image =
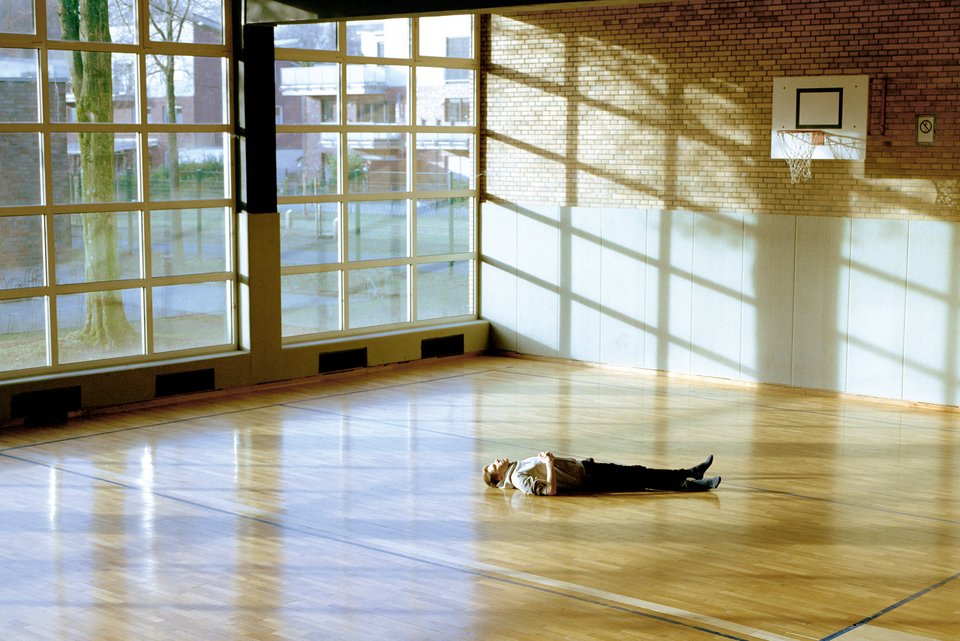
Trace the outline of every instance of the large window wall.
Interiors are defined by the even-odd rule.
[[[0,220],[0,379],[236,349],[234,239],[230,89],[230,46],[223,0],[89,0],[80,4],[66,0],[5,0],[0,11]]]
[[[277,178],[281,233],[282,334],[286,343],[475,318],[475,312],[476,94],[477,61],[474,17],[466,15],[277,26],[275,30],[276,66]]]

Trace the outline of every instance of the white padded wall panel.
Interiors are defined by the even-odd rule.
[[[951,405],[960,405],[960,232],[956,223],[800,216],[712,215],[650,210],[539,207],[487,203],[483,205],[481,225],[481,316],[491,322],[491,344],[496,348],[530,354],[762,382]]]
[[[850,220],[842,218],[801,217],[797,217],[796,282],[794,309],[794,329],[792,375],[792,384],[801,387],[842,390],[846,377],[846,345],[849,279],[849,250]]]
[[[559,357],[559,317],[560,311],[558,286],[559,272],[559,207],[549,206],[530,206],[520,205],[517,209],[517,290],[518,304],[517,311],[518,351],[528,354],[553,357]]]
[[[907,258],[908,222],[902,220],[852,219],[851,224],[850,303],[848,324],[847,392],[891,398],[901,398],[902,391],[905,295]]]
[[[560,217],[560,256],[569,254],[569,261],[561,261],[559,269],[560,313],[559,351],[561,357],[597,363],[600,359],[600,289],[602,280],[601,250],[602,212],[601,208],[561,208]]]
[[[480,243],[481,262],[480,277],[480,316],[491,323],[491,344],[494,348],[509,351],[517,351],[517,217],[515,208],[488,201],[482,207]]]
[[[647,216],[647,249],[645,319],[649,330],[646,336],[644,355],[645,368],[689,374],[691,366],[690,352],[692,301],[693,238],[694,216],[689,212],[665,212],[661,210],[650,210]]]
[[[742,302],[743,220],[741,214],[698,214],[694,219],[691,342],[691,371],[696,374],[736,379],[740,373],[740,362]]]
[[[960,228],[954,223],[931,221],[915,221],[910,223],[907,277],[904,354],[904,397],[916,401],[950,405],[960,405],[960,258]]]
[[[644,347],[648,334],[645,312],[647,215],[645,210],[604,208],[602,215],[601,277],[600,298],[602,313],[600,321],[600,358],[603,363],[641,367],[644,363]]]
[[[744,219],[744,238],[741,337],[741,367],[740,376],[743,380],[785,384],[790,384],[792,360],[796,232],[796,218],[792,216],[774,216],[746,215]]]

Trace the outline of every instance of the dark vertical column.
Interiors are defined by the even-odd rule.
[[[277,211],[275,105],[273,27],[269,25],[244,25],[237,23],[235,27],[237,49],[236,87],[236,120],[238,137],[237,187],[238,199],[237,232],[238,316],[239,346],[251,354],[251,379],[259,383],[283,378],[281,297],[279,217]]]
[[[239,171],[238,180],[240,208],[250,213],[273,213],[277,212],[275,103],[273,29],[272,25],[245,25],[240,28],[241,44],[237,75],[238,92],[237,97],[238,112],[237,117],[239,140]]]

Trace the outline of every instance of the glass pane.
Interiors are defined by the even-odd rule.
[[[422,256],[461,253],[470,251],[471,228],[471,199],[464,197],[463,198],[425,199],[417,201],[417,255]]]
[[[339,207],[337,203],[308,203],[295,205],[282,205],[280,241],[282,266],[329,264],[339,262]]]
[[[445,262],[424,264],[417,267],[417,319],[422,320],[471,314],[472,289],[470,261],[449,261]]]
[[[142,335],[142,289],[129,289],[118,291],[102,291],[58,296],[56,300],[58,333],[59,361],[63,363],[82,362],[143,354]]]
[[[138,121],[139,115],[137,104],[137,75],[138,71],[137,56],[133,54],[109,53],[98,54],[107,57],[111,68],[110,88],[112,99],[111,106],[105,106],[102,113],[84,115],[78,109],[76,83],[84,80],[73,77],[74,56],[79,56],[86,61],[91,54],[83,52],[55,50],[48,50],[48,77],[50,118],[52,122],[97,122],[134,123]]]
[[[45,298],[35,297],[0,301],[0,371],[10,371],[44,366],[48,364],[46,333],[46,319]]]
[[[230,270],[230,257],[229,242],[230,236],[229,213],[222,208],[206,208],[202,209],[162,210],[150,212],[150,228],[152,275],[156,277],[206,273],[224,272]]]
[[[417,135],[417,191],[437,191],[441,192],[467,189],[471,187],[473,172],[472,134],[444,133],[423,133]]]
[[[0,4],[0,33],[35,34],[35,25],[33,9],[34,7],[34,0],[6,0]]]
[[[38,64],[39,52],[34,49],[18,49],[0,48],[0,110],[0,122],[39,122]]]
[[[276,48],[292,48],[314,50],[337,51],[337,22],[328,22],[326,23],[279,25],[274,28],[274,42]]]
[[[460,58],[472,58],[472,46],[473,24],[471,15],[451,15],[449,16],[421,17],[419,23],[419,55],[424,56],[430,56]]]
[[[282,335],[286,337],[340,330],[340,306],[339,272],[324,272],[321,273],[288,275],[281,277],[282,319]]]
[[[155,134],[151,137],[150,160],[150,199],[157,201],[177,200],[221,199],[225,197],[224,169],[223,158],[224,134],[212,132]]]
[[[137,18],[135,8],[135,0],[109,0],[108,21],[99,20],[96,11],[80,11],[93,3],[77,2],[66,3],[56,0],[47,0],[47,27],[48,37],[53,40],[95,42],[108,42],[124,44],[133,44],[137,42]],[[70,9],[63,11],[61,5]]]
[[[347,22],[346,28],[347,48],[347,55],[356,56],[377,57],[410,58],[410,21],[406,18],[358,21]]]
[[[277,138],[277,174],[278,196],[334,194],[339,192],[338,183],[339,133],[278,133]]]
[[[407,172],[407,135],[397,132],[379,132],[348,133],[348,170],[349,192],[354,193],[382,193],[408,191]]]
[[[349,295],[348,299],[351,328],[357,328],[408,322],[408,305],[407,268],[403,266],[355,270],[348,273],[349,283]]]
[[[230,308],[230,282],[210,282],[156,287],[153,290],[153,335],[155,352],[161,352],[229,344],[232,340]]]
[[[43,223],[41,216],[14,216],[12,217],[0,217],[0,290],[44,286],[44,277]],[[4,330],[0,323],[0,331]]]
[[[417,122],[422,125],[471,125],[473,121],[474,74],[473,70],[433,67],[417,67],[416,105]]]
[[[408,86],[409,82],[409,67],[396,65],[347,65],[347,118],[349,124],[406,124]]]
[[[0,133],[0,176],[4,176],[0,183],[0,206],[37,205],[42,204],[42,193],[40,137],[37,133]],[[63,147],[54,142],[54,152]]]
[[[56,276],[56,284],[67,284],[140,278],[141,247],[140,242],[140,212],[110,212],[106,213],[63,214],[54,215],[54,233]]]
[[[349,204],[348,224],[349,228],[347,241],[349,261],[407,257],[407,200],[394,200],[389,201],[356,202]]]
[[[150,39],[156,41],[207,44],[223,44],[223,0],[150,0],[149,7]]]
[[[54,196],[56,202],[63,203],[129,202],[138,199],[139,189],[137,168],[139,156],[136,133],[60,133],[56,132],[51,134],[53,149],[52,159],[55,189]],[[56,153],[61,149],[65,153]]]
[[[332,63],[298,62],[279,60],[276,64],[276,77],[279,83],[276,108],[277,124],[336,124],[339,120],[339,105],[340,65]]]
[[[206,124],[221,124],[226,122],[226,86],[225,59],[217,57],[158,55],[148,55],[146,59],[147,89],[147,119],[149,123]]]

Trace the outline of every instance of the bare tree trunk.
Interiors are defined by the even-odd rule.
[[[79,122],[112,122],[112,55],[108,52],[79,51],[74,53],[72,76]],[[109,132],[81,132],[79,137],[82,196],[84,202],[108,202],[114,199],[114,135]],[[86,280],[90,282],[116,280],[120,271],[117,250],[117,230],[116,215],[109,213],[91,213],[83,215],[83,228]],[[136,335],[125,315],[120,292],[88,292],[85,324],[79,335],[94,346],[128,344]],[[110,41],[108,0],[60,0],[62,30],[67,39],[103,42]]]
[[[168,137],[168,147],[170,174],[170,195],[171,199],[179,198],[180,186],[179,155],[179,148],[177,134],[172,132]],[[176,108],[175,73],[175,57],[170,55],[166,57],[164,70],[166,89],[166,98],[169,121],[173,123],[177,121]],[[181,265],[184,259],[184,242],[181,210],[177,209],[172,212],[171,221],[173,236],[173,265]],[[168,29],[172,30],[172,11],[168,15]]]

